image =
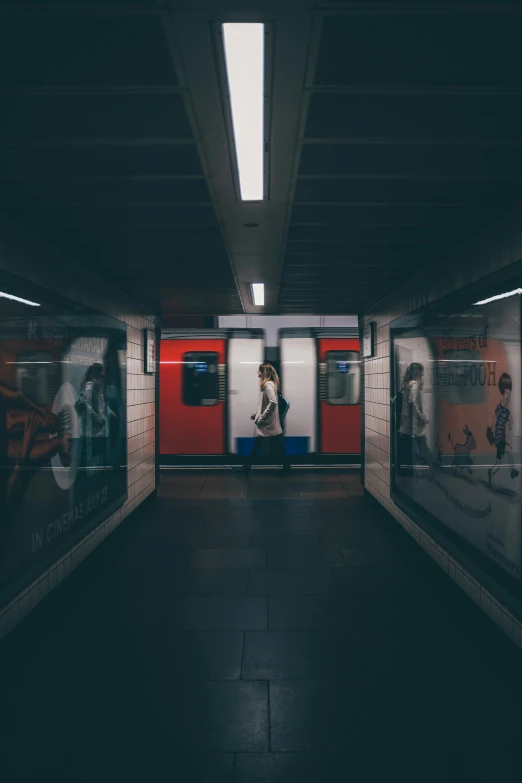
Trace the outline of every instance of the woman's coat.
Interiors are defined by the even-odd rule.
[[[281,434],[282,430],[279,418],[278,403],[278,397],[275,385],[272,381],[268,381],[265,386],[260,395],[257,410],[255,416],[255,437],[273,437]]]

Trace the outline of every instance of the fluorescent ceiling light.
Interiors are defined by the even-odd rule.
[[[251,285],[252,290],[252,294],[253,302],[255,306],[264,306],[264,283],[255,283]]]
[[[225,23],[223,27],[223,35],[226,67],[227,71],[241,200],[246,201],[257,201],[264,199],[264,178],[263,174],[264,150],[264,25],[257,23]]]
[[[488,303],[513,296],[522,294],[522,289],[518,288],[509,292],[493,296],[484,300],[479,301],[473,304],[474,306],[487,304]]]
[[[0,292],[0,298],[4,298],[19,302],[27,305],[36,307],[40,306],[40,304],[3,292]]]

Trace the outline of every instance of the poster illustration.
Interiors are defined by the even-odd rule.
[[[88,316],[51,316],[0,320],[0,591],[6,592],[12,582],[32,578],[106,517],[125,500],[127,492],[126,391],[126,326],[117,321],[94,313]]]
[[[522,576],[522,519],[521,510],[522,394],[519,296],[514,296],[470,308],[463,313],[425,317],[423,326],[397,331],[393,337],[394,384],[393,425],[395,429],[394,487],[482,552],[518,581]]]

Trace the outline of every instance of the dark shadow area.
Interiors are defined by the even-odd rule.
[[[0,654],[3,675],[0,754],[3,780],[106,781],[124,780],[301,783],[308,781],[514,781],[522,732],[520,652],[438,568],[375,501],[355,494],[331,499],[150,499],[61,585],[3,644]]]

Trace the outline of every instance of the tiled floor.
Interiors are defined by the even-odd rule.
[[[381,781],[483,781],[505,783],[519,780],[519,750],[522,737],[520,653],[439,570],[383,510],[351,483],[349,497],[257,500],[165,497],[152,499],[129,519],[40,607],[5,642],[1,651],[0,776],[1,781],[127,782],[297,783]],[[185,476],[191,492],[202,477]],[[310,486],[338,483],[313,477]]]
[[[164,472],[159,494],[162,497],[189,499],[262,499],[271,498],[278,499],[340,499],[361,494],[360,476],[358,470],[348,469],[317,469],[295,468],[292,477],[285,477],[275,469],[254,468],[249,478],[230,470],[199,470],[191,471],[172,469]]]

